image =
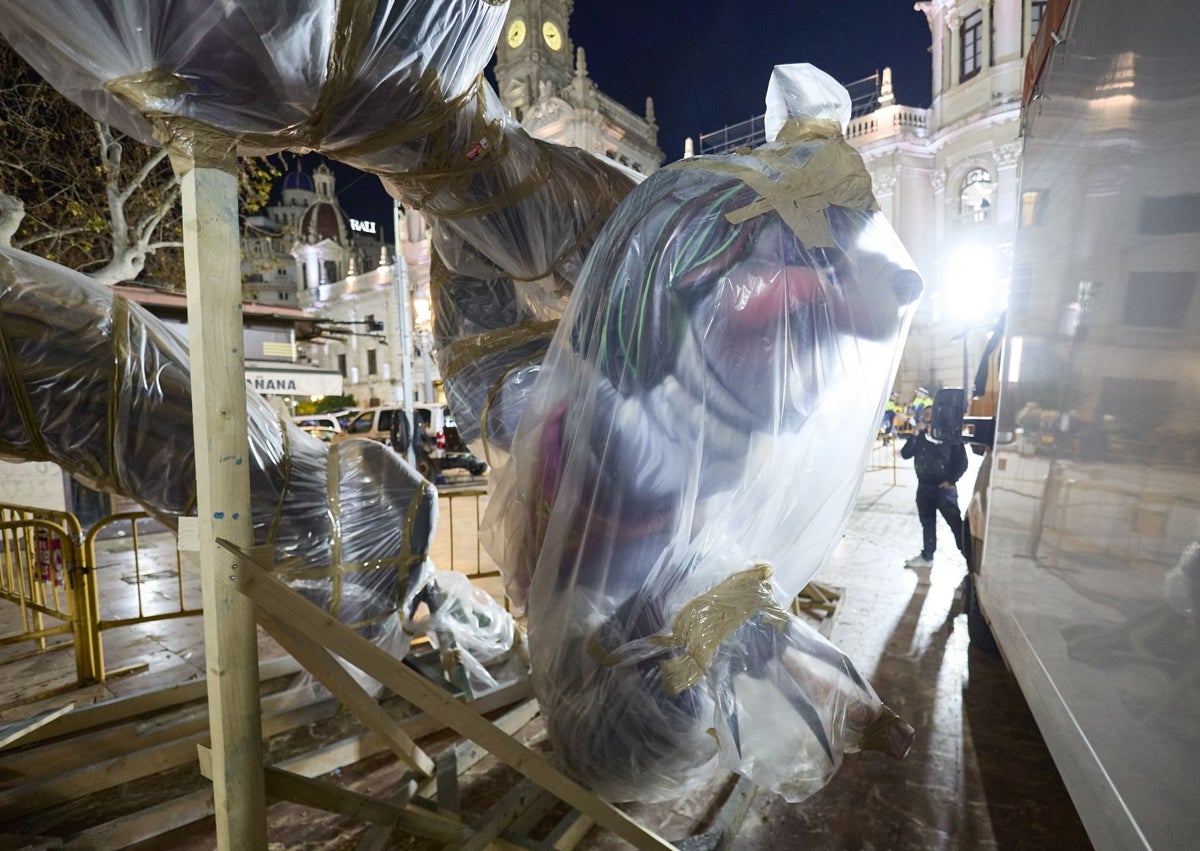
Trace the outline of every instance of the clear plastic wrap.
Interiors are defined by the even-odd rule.
[[[178,517],[195,511],[195,482],[189,361],[178,336],[143,309],[84,276],[19,251],[0,248],[0,455],[17,460],[49,460],[96,487],[131,497],[173,529]],[[428,552],[437,518],[437,491],[396,453],[374,441],[352,439],[330,446],[278,417],[256,393],[247,391],[252,519],[255,546],[270,548],[279,575],[293,587],[394,654],[404,655],[409,640],[396,613],[425,586]]]
[[[826,557],[849,511],[920,283],[895,235],[874,208],[869,177],[838,131],[846,93],[808,70],[783,71],[770,107],[785,110],[778,142],[724,159],[698,158],[657,174],[613,211],[630,190],[630,180],[594,157],[532,139],[514,124],[480,76],[504,17],[503,4],[446,0],[375,4],[249,0],[22,4],[0,0],[0,31],[58,88],[100,118],[170,145],[178,163],[208,144],[254,153],[286,148],[316,150],[378,174],[394,196],[428,214],[443,271],[434,294],[465,309],[439,326],[439,346],[456,417],[465,432],[508,446],[519,408],[514,460],[500,477],[489,520],[514,599],[527,599],[535,679],[558,755],[572,772],[612,799],[670,797],[703,778],[718,760],[794,800],[820,788],[848,749],[904,750],[909,729],[886,709],[842,654],[786,612],[789,602]],[[274,439],[252,409],[257,535],[281,527],[276,556],[298,555],[295,569],[316,571],[338,531],[315,495],[323,458],[312,458],[312,493],[295,496],[287,439]],[[140,457],[110,458],[94,447],[82,455],[80,472],[120,489]],[[145,485],[153,503],[185,509],[188,471]],[[572,286],[581,280],[539,375],[540,346]],[[37,423],[25,406],[23,457],[43,457]],[[160,450],[173,464],[185,453],[184,413]],[[380,505],[364,494],[365,557]],[[85,446],[88,427],[63,431],[63,446]],[[77,382],[46,376],[48,392],[75,393]],[[394,542],[386,558],[409,561],[412,542]],[[308,502],[315,515],[285,511],[289,499]],[[158,405],[156,389],[129,404]]]
[[[922,281],[875,203],[862,161],[842,137],[839,115],[825,110],[790,115],[777,140],[753,152],[688,160],[657,172],[630,195],[601,233],[553,343],[486,517],[514,601],[527,600],[532,670],[556,751],[575,774],[614,800],[669,798],[705,778],[716,760],[795,801],[821,788],[847,751],[867,747],[903,752],[911,730],[886,709],[844,655],[786,610],[835,544],[851,508]],[[815,69],[792,69],[784,85],[832,82]],[[788,103],[812,102],[796,92]]]
[[[617,169],[580,151],[533,139],[512,120],[482,76],[504,21],[506,5],[485,0],[419,0],[373,4],[340,3],[335,0],[242,0],[198,5],[190,0],[99,0],[85,4],[56,0],[31,5],[13,0],[0,0],[0,31],[53,86],[90,112],[144,141],[169,144],[175,158],[189,159],[202,145],[235,146],[242,153],[313,149],[378,175],[394,198],[424,211],[434,224],[436,249],[449,271],[514,296],[542,320],[557,321],[595,233],[633,184]],[[478,434],[485,402],[496,390],[479,382],[492,373],[506,375],[516,365],[535,372],[524,338],[507,354],[494,337],[438,336],[438,351],[457,422],[466,436]],[[487,353],[491,370],[455,373],[451,359],[477,348]],[[496,447],[507,448],[512,424],[497,417]]]

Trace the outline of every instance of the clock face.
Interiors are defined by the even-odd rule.
[[[526,31],[526,24],[522,19],[518,18],[512,21],[509,26],[506,35],[508,44],[511,48],[515,48],[521,45],[525,39]]]
[[[548,47],[555,51],[561,50],[562,44],[562,37],[557,25],[552,22],[548,21],[543,24],[542,31],[543,37]]]

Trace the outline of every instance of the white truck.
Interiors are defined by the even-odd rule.
[[[1021,225],[1016,235],[1010,303],[990,377],[998,388],[994,434],[968,516],[971,572],[968,593],[973,640],[994,640],[1022,689],[1093,843],[1100,849],[1196,848],[1200,842],[1200,332],[1200,67],[1200,9],[1193,0],[1072,0],[1049,3],[1027,71],[1020,191]]]

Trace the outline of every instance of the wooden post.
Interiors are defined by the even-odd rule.
[[[173,161],[181,176],[199,540],[217,844],[219,849],[263,849],[267,848],[265,796],[254,605],[233,585],[234,557],[215,543],[217,537],[252,545],[246,396],[235,159],[231,153],[203,163]]]

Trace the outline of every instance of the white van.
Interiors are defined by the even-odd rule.
[[[393,426],[397,417],[404,417],[404,409],[399,406],[380,406],[364,410],[351,420],[345,429],[347,436],[364,437],[390,444]],[[433,403],[414,403],[415,425],[430,437],[429,455],[434,458],[439,458],[444,455],[446,447],[446,424],[449,417],[449,410],[445,405]],[[404,425],[398,427],[403,436]]]
[[[338,434],[343,431],[341,424],[336,416],[332,414],[311,414],[292,416],[291,421],[298,426],[306,430],[317,429],[329,429]]]

